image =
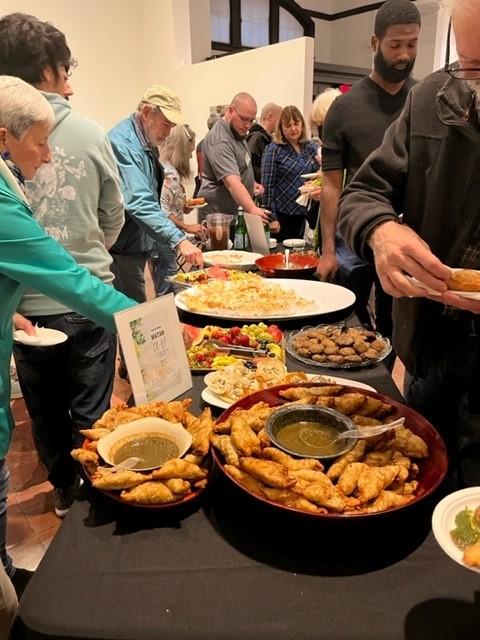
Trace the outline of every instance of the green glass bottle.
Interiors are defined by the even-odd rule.
[[[242,207],[238,207],[236,223],[235,232],[234,244],[234,248],[238,250],[246,250],[248,247],[248,235],[247,228]]]

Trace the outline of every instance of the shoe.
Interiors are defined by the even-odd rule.
[[[76,498],[81,484],[81,479],[77,477],[73,485],[66,488],[54,488],[53,493],[55,514],[60,518],[64,518],[65,517]]]
[[[18,380],[12,379],[11,380],[11,394],[10,396],[11,400],[22,398],[23,396]]]
[[[34,572],[23,568],[16,568],[14,574],[11,578],[11,581],[18,597],[19,601],[32,576]]]

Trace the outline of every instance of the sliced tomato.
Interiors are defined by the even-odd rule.
[[[220,279],[225,280],[229,279],[229,277],[228,270],[226,270],[218,266],[214,265],[209,267],[205,270],[207,274],[210,278]]]

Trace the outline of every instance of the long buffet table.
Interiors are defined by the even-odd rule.
[[[245,494],[216,472],[207,492],[187,507],[167,510],[142,510],[115,503],[85,484],[23,595],[10,640],[71,639],[126,640],[232,640],[250,638],[257,640],[476,640],[480,637],[480,576],[457,565],[440,550],[430,532],[431,511],[443,492],[401,511],[357,521],[319,521],[309,516],[288,515]],[[360,370],[334,371],[335,375],[361,380],[394,399],[402,399],[386,368],[381,364]],[[193,376],[193,389],[185,395],[193,397],[192,411],[201,410],[202,376]],[[288,361],[289,369],[299,369],[298,362]]]

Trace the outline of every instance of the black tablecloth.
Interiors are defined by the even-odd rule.
[[[307,515],[287,515],[283,510],[263,504],[238,489],[216,471],[208,490],[187,508],[147,511],[116,503],[84,484],[79,500],[73,505],[25,592],[11,634],[11,640],[55,638],[117,640],[245,640],[478,640],[480,636],[480,576],[455,564],[438,547],[430,532],[431,511],[443,492],[400,511],[353,521],[320,522]],[[380,392],[398,399],[400,395],[383,365],[361,370],[335,371],[335,375],[358,379],[373,385]],[[194,397],[193,410],[201,408],[202,377],[194,376],[194,389],[185,395]]]

